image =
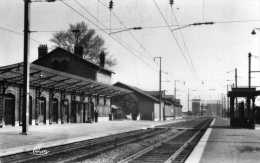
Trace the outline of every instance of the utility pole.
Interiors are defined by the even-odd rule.
[[[252,56],[250,52],[248,54],[248,87],[251,88],[251,56]]]
[[[162,98],[161,87],[161,63],[162,57],[160,56],[158,57],[154,57],[154,60],[159,59],[159,120],[161,120],[161,110],[162,112],[161,105]],[[163,116],[164,118],[164,115]]]
[[[29,41],[30,33],[29,26],[30,22],[29,18],[30,14],[30,6],[31,0],[24,0],[24,61],[23,76],[24,80],[23,85],[23,99],[22,118],[22,133],[23,135],[27,135],[28,130],[29,118],[29,73],[30,69],[29,56]]]

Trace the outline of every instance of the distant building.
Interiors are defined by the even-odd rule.
[[[195,115],[200,115],[200,106],[201,100],[199,99],[192,99],[192,114]]]

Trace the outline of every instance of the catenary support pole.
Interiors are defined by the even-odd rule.
[[[29,116],[29,73],[30,69],[29,56],[29,42],[30,32],[29,28],[30,20],[29,22],[30,10],[30,5],[31,1],[29,0],[24,0],[24,60],[23,65],[24,63],[23,74],[24,79],[23,88],[23,98],[22,117],[22,134],[27,135],[28,130]]]
[[[161,105],[162,98],[161,83],[161,63],[162,57],[160,56],[158,57],[154,57],[154,61],[155,59],[159,59],[159,120],[162,120],[161,116],[162,118],[161,114],[162,112]],[[163,116],[164,118],[164,115]]]

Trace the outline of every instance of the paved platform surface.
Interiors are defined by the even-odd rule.
[[[42,147],[47,147],[65,144],[73,142],[95,138],[109,135],[119,133],[140,129],[170,123],[176,122],[182,120],[168,121],[163,122],[143,121],[137,121],[124,120],[120,121],[114,121],[102,122],[87,124],[89,123],[75,124],[49,125],[48,126],[44,125],[40,126],[29,126],[29,131],[30,131],[28,135],[23,135],[19,134],[21,131],[21,127],[5,127],[0,129],[0,156],[16,153],[24,151],[32,150],[38,146]]]
[[[215,123],[208,129],[200,141],[187,160],[186,163],[198,163],[196,162],[205,163],[249,163],[254,162],[252,163],[260,162],[260,130],[256,129],[257,130],[245,129],[233,129],[229,128],[229,120],[225,119],[215,119]]]

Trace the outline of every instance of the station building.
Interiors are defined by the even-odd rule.
[[[111,85],[111,77],[114,72],[109,70],[104,67],[105,63],[105,53],[100,53],[100,64],[95,64],[85,59],[83,53],[83,49],[76,46],[74,54],[61,48],[57,48],[48,53],[47,45],[40,45],[38,49],[38,59],[30,64],[30,84],[29,107],[29,124],[34,125],[47,124],[82,123],[106,120],[109,120],[111,112],[111,97],[121,94],[127,93],[128,91]],[[0,67],[0,127],[7,125],[17,126],[22,124],[22,106],[23,90],[22,86],[23,82],[23,63],[14,64]]]
[[[165,111],[166,120],[169,119],[179,118],[183,116],[182,113],[182,106],[180,100],[181,99],[177,99],[173,96],[175,95],[166,95],[164,96],[165,100],[167,100],[168,105],[165,105],[166,108]]]
[[[182,106],[180,102],[180,99],[176,99],[174,95],[166,95],[165,91],[162,91],[162,96],[161,94],[162,99],[162,103],[161,105],[163,113],[163,119],[165,120],[169,120],[181,117],[182,115]],[[145,91],[149,94],[159,99],[159,91]]]

